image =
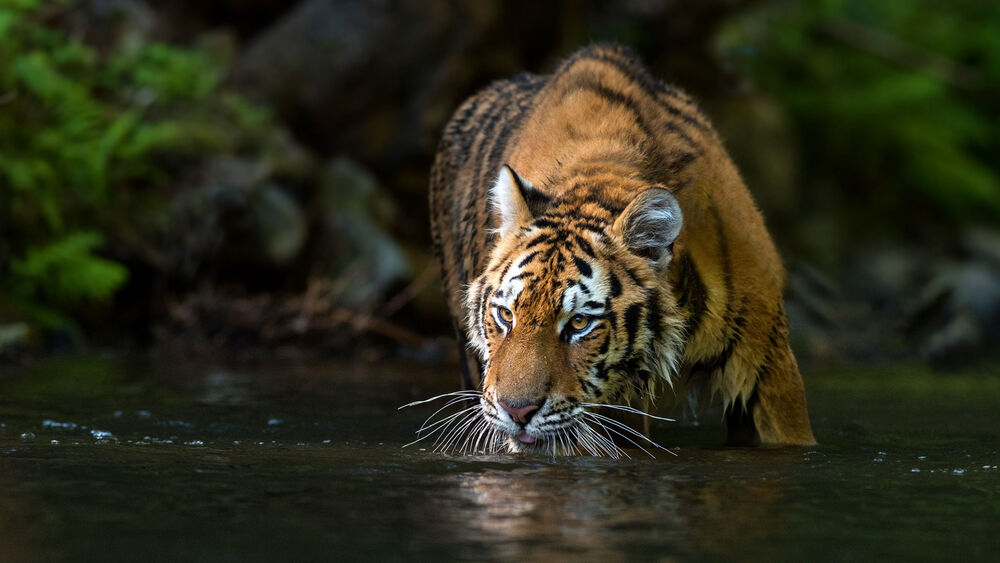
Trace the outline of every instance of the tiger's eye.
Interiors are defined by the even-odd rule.
[[[569,325],[571,329],[579,331],[585,329],[590,323],[590,318],[586,316],[578,314],[571,318],[569,322]]]
[[[505,307],[498,307],[497,309],[499,318],[504,322],[508,324],[512,323],[514,320],[514,316],[513,312],[509,309]]]

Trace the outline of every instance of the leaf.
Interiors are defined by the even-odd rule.
[[[119,264],[93,255],[92,251],[103,243],[103,236],[93,231],[74,232],[46,245],[29,248],[24,259],[11,259],[10,272],[13,280],[14,293],[26,297],[46,297],[65,302],[84,300],[107,300],[128,278],[128,271]]]

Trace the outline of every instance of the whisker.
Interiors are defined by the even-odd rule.
[[[419,431],[424,429],[429,421],[435,417],[439,413],[443,411],[449,407],[456,404],[466,401],[474,400],[474,398],[457,398],[451,400],[443,406],[429,416],[425,420]]]
[[[464,415],[461,419],[453,419],[447,426],[447,430],[442,431],[434,443],[434,451],[439,451],[445,453],[449,450],[451,443],[456,439],[461,437],[461,433],[475,417],[477,413],[469,412]]]
[[[606,451],[616,459],[619,459],[618,454],[624,455],[626,458],[631,459],[630,455],[614,443],[614,441],[610,434],[609,430],[598,418],[593,418],[591,421],[597,424],[605,433],[605,437],[599,434],[591,428],[591,434],[597,444],[598,444]],[[582,411],[585,413],[588,411]],[[610,452],[616,452],[613,454]]]
[[[458,440],[460,440],[464,434],[479,416],[479,412],[473,412],[466,415],[449,433],[446,440],[443,441],[440,447],[435,448],[435,451],[440,451],[443,453],[451,452]]]
[[[402,446],[404,448],[422,441],[433,436],[437,435],[438,439],[433,443],[432,447],[436,445],[440,439],[442,434],[446,433],[446,429],[454,423],[456,418],[468,413],[477,407],[474,406],[450,415],[446,418],[441,420],[426,428],[417,431],[418,435],[422,431],[427,433],[415,440]]]
[[[605,429],[612,432],[631,443],[655,460],[655,456],[638,443],[631,439],[629,435],[618,430],[626,430],[633,435],[645,439],[652,445],[675,456],[678,455],[641,434],[613,419],[603,417],[606,422],[613,423],[613,426],[604,426]],[[594,417],[601,416],[594,413],[586,412],[585,415]]]
[[[625,424],[619,421],[601,414],[590,412],[586,412],[585,415],[589,416],[596,417],[608,423],[621,430],[629,433],[648,442],[652,445],[664,451],[671,451],[660,445],[648,437]]]
[[[481,392],[477,391],[457,391],[439,395],[434,397],[405,404],[397,408],[398,410],[434,401],[445,397],[454,396],[467,396],[472,397],[481,395]]]
[[[449,415],[448,416],[428,425],[426,421],[424,425],[416,432],[419,436],[420,433],[430,431],[448,421],[463,414],[479,408],[479,405],[474,405]]]
[[[606,408],[618,410],[622,411],[647,417],[652,419],[670,422],[675,422],[675,419],[653,415],[627,405],[608,404],[586,403],[581,403],[581,406],[587,407]]]

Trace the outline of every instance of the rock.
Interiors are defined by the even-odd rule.
[[[233,82],[249,93],[264,98],[308,136],[322,136],[316,143],[332,150],[352,149],[370,156],[387,149],[397,135],[402,102],[434,74],[434,66],[448,51],[456,35],[460,35],[461,12],[442,0],[373,3],[360,0],[305,0],[251,43],[232,73]]]
[[[279,186],[272,184],[257,192],[251,205],[255,219],[257,238],[269,263],[278,267],[285,266],[297,256],[303,247],[308,231],[306,218],[297,201]]]
[[[983,336],[981,326],[974,313],[968,310],[964,310],[956,315],[951,317],[948,322],[932,333],[923,346],[921,351],[924,358],[935,365],[954,365],[962,363],[975,353],[982,342]]]
[[[921,342],[920,351],[922,357],[938,365],[958,365],[970,363],[989,353],[1000,341],[998,334],[1000,327],[1000,270],[983,261],[972,261],[945,268],[927,285],[910,315],[909,327]]]
[[[0,359],[14,357],[16,356],[19,350],[26,346],[30,335],[30,327],[25,323],[19,322],[8,324],[0,324]]]
[[[391,201],[379,188],[376,179],[365,169],[351,160],[342,157],[332,160],[326,168],[320,200],[321,212],[330,235],[322,244],[322,250],[317,258],[325,275],[344,281],[340,297],[342,304],[354,307],[360,306],[383,294],[390,283],[409,277],[411,269],[403,250],[388,233],[386,228],[394,213]]]
[[[963,234],[962,241],[962,245],[965,251],[975,258],[980,259],[990,264],[995,268],[1000,269],[1000,231],[995,230],[983,227],[974,227],[969,229]]]

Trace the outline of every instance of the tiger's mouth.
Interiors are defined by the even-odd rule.
[[[601,409],[619,410],[660,420],[673,421],[642,412],[626,405],[614,405],[579,403],[572,412],[561,415],[557,421],[541,414],[527,424],[521,424],[503,417],[479,391],[458,391],[403,405],[400,409],[447,398],[447,402],[428,417],[417,431],[418,438],[405,447],[433,438],[431,451],[454,454],[491,455],[506,453],[536,454],[553,456],[582,455],[610,457],[616,459],[631,457],[624,448],[640,450],[651,457],[656,457],[648,450],[656,448],[677,455],[636,430],[596,410]]]
[[[532,444],[537,442],[538,438],[531,434],[526,431],[522,431],[515,436],[516,441],[526,444]]]

